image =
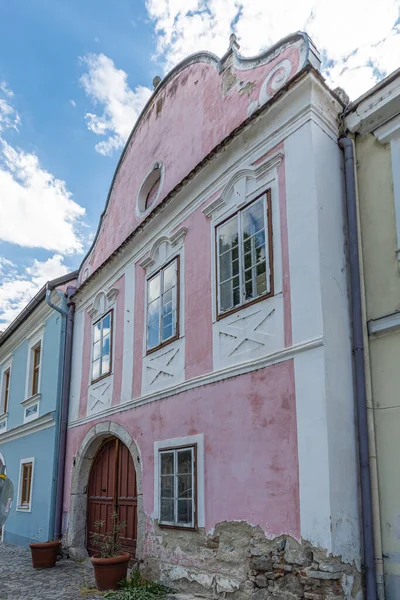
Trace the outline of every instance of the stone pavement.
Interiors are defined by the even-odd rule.
[[[30,550],[9,545],[5,543],[0,543],[0,600],[96,600],[104,597],[94,591],[94,579],[93,570],[89,561],[79,562],[64,559],[57,562],[55,568],[36,570],[32,568]]]

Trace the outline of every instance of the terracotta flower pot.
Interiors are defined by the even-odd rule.
[[[31,550],[32,560],[32,564],[33,568],[51,568],[55,566],[58,552],[60,547],[60,542],[56,541],[55,542],[37,543],[30,543],[29,545]]]
[[[91,561],[93,565],[94,569],[96,585],[99,590],[115,590],[119,588],[119,583],[124,579],[126,579],[129,560],[131,559],[129,552],[121,552],[120,554],[111,558],[102,558],[98,555],[91,557]]]

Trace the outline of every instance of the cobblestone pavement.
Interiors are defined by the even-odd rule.
[[[0,543],[0,600],[96,600],[102,598],[102,595],[94,592],[94,579],[92,567],[89,561],[77,562],[70,560],[60,560],[53,569],[32,569],[30,550],[9,545],[5,543]]]

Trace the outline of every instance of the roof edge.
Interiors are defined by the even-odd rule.
[[[114,172],[107,196],[105,206],[100,216],[98,226],[93,241],[82,260],[78,269],[79,273],[95,247],[101,230],[103,220],[106,215],[114,184],[132,139],[145,116],[157,97],[165,88],[171,80],[186,68],[197,62],[206,62],[214,65],[220,73],[225,67],[229,57],[233,55],[234,65],[237,68],[249,69],[266,62],[269,56],[273,57],[274,53],[282,46],[299,39],[303,39],[306,45],[306,55],[304,63],[299,72],[308,64],[311,64],[314,68],[318,68],[316,64],[319,59],[318,51],[307,33],[301,31],[297,31],[281,39],[258,55],[250,57],[245,57],[240,54],[236,43],[230,43],[228,50],[221,58],[214,54],[208,51],[202,51],[189,55],[172,68],[161,81],[156,88],[145,105],[133,126],[132,130],[124,146]],[[312,59],[310,62],[310,55]]]
[[[67,282],[77,278],[79,274],[79,270],[75,270],[75,271],[59,277],[48,282],[43,286],[17,316],[4,331],[0,336],[0,346],[2,346],[5,342],[32,313],[45,298],[47,284],[54,289],[54,288]]]

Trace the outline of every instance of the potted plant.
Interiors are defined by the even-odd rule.
[[[55,540],[42,543],[33,543],[35,542],[29,544],[31,551],[32,560],[32,564],[33,568],[51,568],[55,566],[57,558],[61,543],[59,540]]]
[[[122,523],[118,522],[118,515],[113,512],[112,519],[113,524],[111,532],[101,533],[100,532],[104,525],[104,521],[98,521],[95,525],[98,531],[91,535],[93,545],[98,548],[99,552],[91,558],[94,570],[96,585],[99,590],[116,590],[122,580],[126,579],[129,560],[131,558],[129,552],[123,552],[120,540],[121,531],[126,527],[126,523]]]

